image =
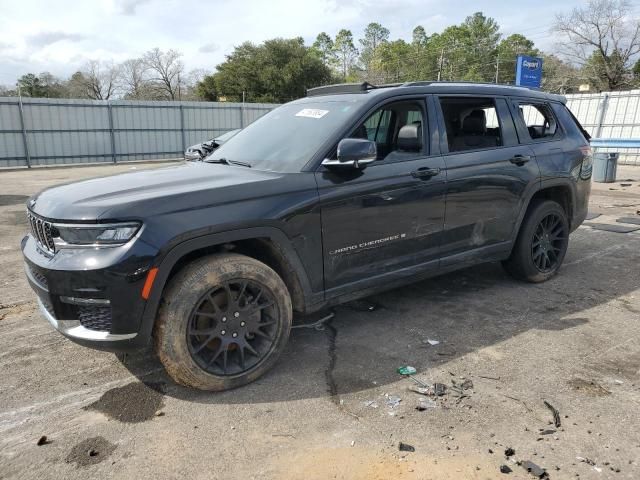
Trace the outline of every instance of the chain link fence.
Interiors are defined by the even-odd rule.
[[[230,130],[244,127],[277,106],[272,104],[193,102],[105,101],[5,97],[0,99],[0,168],[89,163],[104,163],[137,160],[151,160],[181,158],[187,146],[212,138]]]

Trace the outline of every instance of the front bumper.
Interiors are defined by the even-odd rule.
[[[57,331],[77,343],[95,349],[119,352],[144,348],[150,341],[150,328],[144,326],[142,321],[146,305],[141,293],[147,272],[151,265],[156,250],[143,242],[136,242],[131,245],[105,249],[84,249],[60,251],[53,255],[41,250],[29,234],[22,241],[26,277],[37,298],[41,313]]]
[[[136,337],[138,333],[120,334],[113,334],[106,331],[101,331],[89,329],[83,326],[79,320],[58,320],[49,312],[40,298],[37,299],[41,314],[46,318],[53,327],[65,336],[73,340],[81,342],[85,341],[92,342],[119,342],[129,340]]]

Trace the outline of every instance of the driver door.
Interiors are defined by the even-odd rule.
[[[322,165],[316,174],[319,191],[323,242],[324,279],[327,298],[402,277],[413,276],[418,271],[437,270],[440,242],[444,221],[446,173],[441,155],[430,155],[428,138],[431,138],[425,97],[387,103],[371,112],[364,121],[355,127],[349,137],[369,139],[377,143],[378,158],[364,168],[328,168]],[[419,125],[420,137],[419,145],[405,150],[398,144],[398,134],[403,125]]]

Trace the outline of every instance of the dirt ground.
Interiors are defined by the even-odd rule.
[[[274,370],[252,385],[222,394],[201,393],[174,385],[151,354],[141,354],[119,361],[114,355],[82,348],[58,335],[38,313],[25,279],[18,244],[27,227],[24,214],[25,197],[51,184],[159,165],[140,164],[0,173],[0,262],[4,274],[0,282],[0,478],[29,479],[41,478],[342,479],[454,479],[535,478],[519,464],[528,460],[547,470],[551,479],[640,479],[640,232],[615,233],[582,226],[573,235],[561,274],[545,284],[533,285],[512,281],[496,263],[484,265],[421,282],[338,308],[334,320],[322,330],[294,329],[289,346]],[[611,224],[624,215],[640,219],[640,167],[620,167],[616,184],[594,184],[590,211],[602,215],[592,222]],[[447,384],[447,394],[428,403],[426,410],[415,410],[421,395],[408,390],[415,382],[395,372],[402,364],[415,366],[417,380]],[[561,426],[556,427],[546,401],[558,410]],[[470,388],[455,391],[451,384],[471,380]],[[500,473],[501,464],[509,467],[513,473]],[[400,451],[399,442],[407,444],[410,451]],[[508,457],[504,453],[508,447],[516,451]]]

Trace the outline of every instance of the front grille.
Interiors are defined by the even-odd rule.
[[[52,223],[45,220],[28,211],[27,216],[30,227],[30,230],[32,235],[40,247],[51,253],[55,253],[55,246],[52,233],[53,227]]]
[[[112,324],[111,306],[91,305],[77,305],[77,315],[80,322],[87,329],[98,331],[105,331],[110,332]]]

